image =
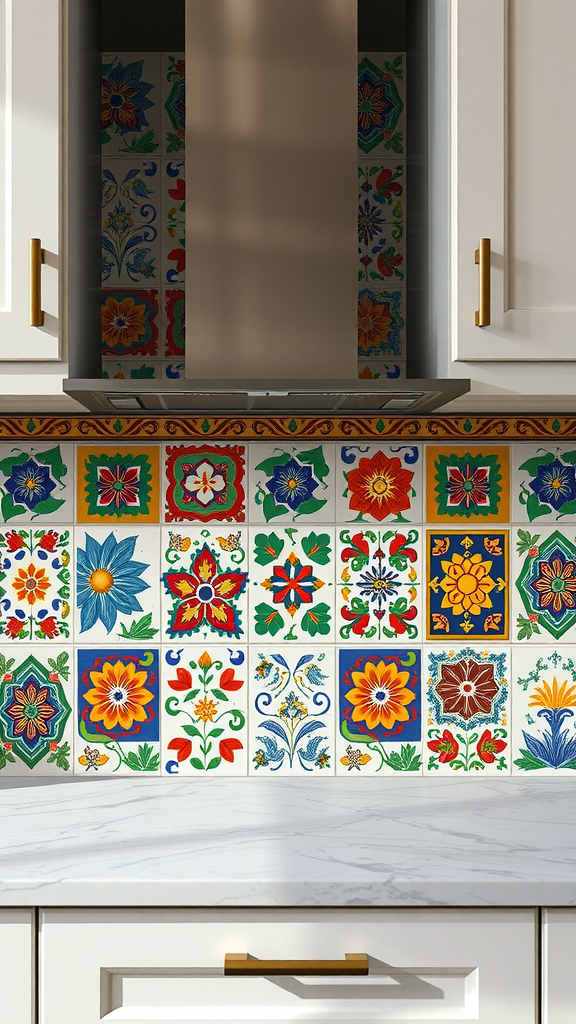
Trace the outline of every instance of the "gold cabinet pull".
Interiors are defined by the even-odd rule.
[[[44,313],[41,308],[41,267],[44,262],[44,251],[41,246],[41,240],[38,238],[30,238],[30,325],[34,327],[40,327],[44,325]]]
[[[366,954],[357,954],[347,953],[344,960],[267,960],[252,958],[247,953],[225,954],[224,976],[271,976],[275,975],[296,976],[328,975],[335,976],[348,976],[369,975],[369,962]]]
[[[488,238],[483,238],[479,240],[479,247],[475,251],[475,263],[479,268],[479,308],[475,313],[475,325],[481,327],[490,325],[491,303],[491,281],[490,276],[491,254],[491,240]]]

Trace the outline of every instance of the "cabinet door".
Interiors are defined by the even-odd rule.
[[[98,1024],[102,1021],[145,1022],[261,1022],[339,1022],[343,1024],[391,1021],[476,1021],[485,1024],[533,1024],[535,1017],[535,914],[529,910],[240,909],[228,910],[46,910],[42,912],[40,947],[40,1024]],[[344,959],[346,953],[368,954],[371,969],[367,977],[224,977],[223,968],[225,953],[247,953],[259,959]]]
[[[34,1017],[34,910],[0,908],[0,1019],[7,1024],[32,1024]]]
[[[573,41],[576,35],[576,3],[572,0],[452,0],[452,316],[453,360],[575,360],[576,354],[576,134],[572,129],[576,96],[576,66]],[[478,270],[474,264],[474,253],[480,237],[491,237],[491,326],[474,327],[474,314],[478,306]]]
[[[59,186],[59,0],[0,0],[0,360],[55,360],[59,358],[58,319]],[[30,286],[29,253],[31,237],[39,237],[46,252],[46,265],[42,267],[42,307],[45,311],[44,326],[30,327]]]
[[[574,980],[574,962],[576,954],[576,908],[555,908],[543,910],[542,961],[542,1024],[573,1024],[576,1017],[576,994]]]

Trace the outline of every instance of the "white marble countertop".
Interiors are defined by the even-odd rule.
[[[353,905],[386,906],[576,905],[576,786],[570,779],[357,779],[192,780],[111,778],[67,781],[5,779],[0,782],[0,905],[213,906]]]

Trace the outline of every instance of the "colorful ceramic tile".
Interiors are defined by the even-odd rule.
[[[309,530],[300,528],[277,526],[274,530],[250,531],[250,618],[251,642],[258,642],[261,637],[274,637],[279,642],[297,641],[304,642],[317,637],[327,642],[334,638],[334,548],[335,538],[333,528]]]
[[[371,229],[370,221],[364,223],[365,208],[364,203],[367,198],[374,207],[374,211],[382,223],[398,225],[400,230],[396,237],[397,242],[403,237],[403,226],[406,180],[406,164],[397,160],[382,160],[376,163],[372,161],[359,165],[359,230],[366,229],[368,235],[359,239],[359,243],[368,244],[376,236]]]
[[[127,774],[136,773],[160,774],[159,649],[142,648],[123,650],[104,646],[100,649],[88,648],[77,648],[77,733],[75,739],[75,773]]]
[[[104,358],[103,362],[102,377],[106,379],[161,379],[163,375],[161,362],[153,361],[133,361],[129,358],[121,363],[110,358]]]
[[[164,642],[230,643],[234,640],[246,640],[248,631],[248,599],[247,530],[240,528],[225,536],[222,528],[184,527],[173,530],[164,529],[162,533],[163,567],[163,616]]]
[[[421,652],[417,649],[379,648],[339,650],[339,697],[337,751],[337,773],[355,776],[359,774],[395,774],[399,772],[422,773],[421,716]]]
[[[104,356],[114,356],[121,359],[133,357],[140,359],[144,355],[152,357],[158,355],[158,292],[154,289],[149,291],[103,290],[102,295],[102,351]]]
[[[358,377],[361,379],[382,379],[386,380],[403,379],[406,377],[406,366],[405,362],[389,362],[376,359],[358,360]]]
[[[245,522],[245,499],[244,484],[246,449],[244,445],[181,445],[166,447],[165,469],[166,489],[164,518],[166,522]]]
[[[72,719],[73,698],[70,677],[72,650],[59,647],[51,649],[50,655],[36,646],[17,649],[13,655],[5,651],[0,654],[0,778],[13,775],[63,775],[71,770],[73,732]]]
[[[573,643],[576,637],[576,556],[575,531],[573,526],[562,531],[543,528],[538,534],[531,530],[518,529],[515,535],[516,546],[515,575],[516,583],[513,608],[516,629],[514,639],[539,643],[549,641],[550,637],[563,643]]]
[[[233,776],[247,775],[247,733],[248,665],[247,648],[226,648],[221,645],[217,647],[195,646],[165,650],[162,687],[162,723],[163,773],[169,775],[195,775],[202,773]]]
[[[186,377],[185,370],[185,363],[178,363],[162,362],[162,376],[167,379],[178,379]]]
[[[540,776],[573,776],[576,769],[576,665],[571,655],[574,650],[564,647],[527,647],[523,645],[513,649],[514,684],[513,689],[513,730],[514,736],[513,773],[521,776],[531,772]]]
[[[359,168],[360,185],[358,213],[358,254],[359,258],[358,281],[369,285],[372,281],[388,284],[393,277],[395,286],[404,281],[404,220],[402,196],[404,191],[404,164],[387,166],[364,166]]]
[[[162,279],[164,283],[171,286],[185,284],[185,200],[186,196],[184,159],[163,161],[163,192],[162,207],[163,211],[162,260]]]
[[[459,639],[466,640],[508,639],[508,608],[509,576],[508,531],[449,531],[443,532],[429,531],[427,535],[428,564],[427,638],[436,640]]]
[[[349,529],[339,530],[338,575],[340,590],[340,598],[337,609],[338,639],[352,643],[377,643],[403,636],[414,641],[421,633],[420,593],[421,571],[421,547],[418,529],[399,530],[374,528],[355,532]]]
[[[108,288],[124,285],[128,286],[153,284],[160,276],[159,206],[161,199],[161,176],[158,163],[154,160],[135,160],[116,159],[105,161],[103,166],[102,225],[102,280],[107,283]]]
[[[165,296],[166,329],[164,355],[171,357],[183,357],[185,352],[185,291],[181,289],[166,289]]]
[[[76,561],[76,641],[86,644],[112,642],[116,645],[159,639],[160,619],[159,556],[160,533],[159,528],[90,526],[75,529]]]
[[[105,158],[112,154],[131,156],[158,152],[161,142],[160,86],[161,76],[161,62],[159,54],[148,53],[143,58],[135,54],[104,55],[102,65],[102,153]]]
[[[333,522],[335,505],[334,482],[335,449],[333,445],[300,445],[282,444],[277,446],[270,444],[259,443],[250,445],[250,480],[251,500],[250,517],[253,522],[290,521],[296,522],[301,516],[312,522]]]
[[[45,527],[17,528],[0,530],[0,631],[2,643],[7,646],[12,642],[60,642],[71,635],[70,605],[71,601],[71,534],[68,528],[57,530]]]
[[[343,488],[337,499],[337,517],[339,522],[422,522],[422,448],[418,445],[356,445],[340,445],[337,465],[342,474]]]
[[[92,444],[77,446],[77,523],[117,523],[123,520],[133,523],[158,523],[160,511],[160,477],[159,468],[160,446],[101,446]]]
[[[164,152],[169,153],[182,153],[185,148],[185,61],[184,54],[163,54],[163,85],[164,113],[163,117],[164,131]]]
[[[531,522],[538,520],[542,522],[576,522],[576,447],[574,443],[559,445],[537,445],[517,444],[513,448],[515,466],[513,492],[514,492],[512,517],[514,521]]]
[[[34,445],[22,443],[0,443],[0,522],[35,522],[38,518],[55,523],[72,523],[74,519],[74,468],[73,445],[49,443]]]
[[[358,355],[361,360],[370,357],[382,359],[403,357],[404,353],[405,301],[405,293],[398,291],[387,291],[364,288],[359,291],[358,314]]]
[[[334,775],[335,680],[334,647],[301,647],[297,649],[263,643],[250,650],[250,774],[261,777],[274,773],[281,775]]]
[[[442,522],[456,525],[463,522],[482,523],[491,522],[508,523],[510,519],[510,446],[468,446],[426,445],[426,520],[430,523]]]
[[[405,53],[371,53],[365,55],[359,54],[358,77],[358,148],[363,153],[387,152],[398,154],[404,153],[404,104],[405,98],[404,75]]]
[[[457,650],[427,649],[427,679],[425,694],[427,713],[427,734],[424,772],[430,774],[449,774],[456,771],[492,774],[509,774],[511,762],[510,739],[510,698],[509,694],[510,652],[509,648],[487,648],[468,647]]]

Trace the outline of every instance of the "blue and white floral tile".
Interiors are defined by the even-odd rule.
[[[576,670],[574,646],[528,646],[520,645],[513,648],[513,687],[512,700],[513,722],[513,775],[566,776],[576,779]]]
[[[358,364],[358,375],[359,379],[380,379],[384,381],[404,379],[406,376],[406,365],[405,361],[390,361],[370,358],[372,359],[359,359]]]
[[[336,446],[332,444],[255,443],[250,446],[249,459],[250,473],[249,519],[254,523],[297,522],[301,517],[310,523],[333,523],[335,519],[335,464]]]
[[[406,346],[405,324],[406,318],[406,297],[405,290],[400,290],[390,281],[387,286],[374,282],[368,287],[360,287],[358,297],[358,360],[363,361],[374,359],[387,362],[401,360],[405,360]]]
[[[376,646],[340,649],[338,669],[337,759],[336,766],[337,774],[355,777],[359,775],[394,775],[399,773],[422,774],[421,652],[419,648],[387,648]]]
[[[163,152],[169,155],[183,154],[185,147],[185,55],[181,53],[167,53],[162,55],[162,78]]]
[[[392,522],[397,523],[422,522],[422,446],[398,443],[391,445],[357,443],[353,444],[338,444],[337,449],[337,520],[341,523],[371,523]]]
[[[248,769],[248,648],[207,644],[163,649],[162,688],[162,773],[166,775],[205,776],[217,775],[246,776]]]
[[[517,642],[540,645],[544,643],[574,644],[576,640],[576,526],[565,524],[555,528],[534,523],[512,531],[513,555],[512,639]]]
[[[73,649],[52,645],[49,649],[33,645],[14,648],[4,647],[0,655],[0,779],[10,776],[44,775],[62,777],[72,773],[73,717],[74,708],[73,687]]]
[[[186,191],[184,158],[177,159],[162,160],[162,244],[162,269],[161,278],[163,285],[172,287],[184,285],[186,260],[185,245],[185,209]]]
[[[223,523],[233,527],[236,522],[245,522],[247,445],[217,443],[165,445],[163,449],[164,510],[163,515],[165,522]],[[229,544],[234,545],[234,533],[229,535]]]
[[[232,536],[226,526],[196,527],[178,525],[171,529],[162,529],[162,552],[161,559],[163,643],[175,646],[193,643],[225,644],[235,647],[247,641],[249,628],[248,613],[248,536],[246,528],[235,528]]]
[[[155,360],[141,359],[137,360],[132,358],[119,361],[112,358],[103,358],[102,365],[102,377],[106,379],[124,379],[128,380],[143,379],[160,379],[164,376],[162,363]]]
[[[388,285],[402,287],[405,283],[405,268],[404,255],[405,233],[404,210],[405,164],[392,162],[385,165],[363,164],[359,169],[358,230],[358,281],[364,287]]]
[[[72,637],[71,590],[73,562],[72,531],[69,527],[58,528],[30,524],[0,529],[0,644],[4,650],[26,643],[58,646]]]
[[[250,529],[250,551],[249,574],[250,643],[257,643],[263,638],[274,638],[278,643],[291,642],[302,643],[314,638],[323,643],[335,640],[335,532],[333,528],[284,527],[277,524],[274,528]]]
[[[77,668],[77,708],[74,747],[74,773],[79,774],[158,775],[160,770],[160,652],[157,647],[144,645],[122,649],[104,643],[97,647],[80,647],[76,648]]]
[[[161,166],[157,158],[107,159],[103,162],[102,175],[102,283],[107,290],[121,285],[155,287],[161,278],[161,211],[162,181]]]
[[[264,643],[250,648],[250,703],[249,720],[250,742],[249,774],[253,776],[286,775],[334,775],[335,683],[335,652],[333,647],[273,645],[264,637]]]
[[[112,643],[114,648],[143,642],[159,643],[160,633],[160,528],[135,525],[118,527],[89,525],[75,528],[76,562],[75,610],[75,638],[77,643],[97,645]]]
[[[18,442],[14,444],[3,442],[0,446],[0,523],[28,523],[42,520],[47,522],[72,524],[74,520],[74,446],[70,444],[47,443],[37,444]]]
[[[371,159],[377,154],[392,158],[405,154],[406,117],[405,113],[406,93],[405,73],[406,55],[402,53],[367,52],[358,54],[358,153]]]
[[[512,485],[512,521],[535,524],[534,528],[542,523],[576,524],[576,443],[543,444],[517,444],[512,447],[513,468]]]
[[[161,152],[162,137],[161,128],[161,55],[152,53],[142,54],[127,53],[114,55],[104,55],[102,63],[102,154],[105,160],[114,154],[127,159]]]
[[[424,773],[430,775],[449,775],[455,772],[496,775],[508,775],[511,769],[510,690],[510,647],[481,647],[476,645],[450,649],[430,648],[425,649],[424,685],[426,724],[424,758]]]

